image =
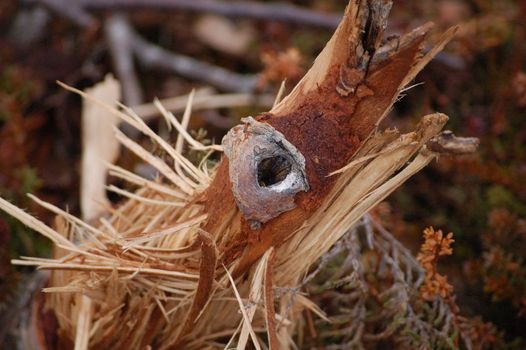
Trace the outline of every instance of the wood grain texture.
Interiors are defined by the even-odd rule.
[[[202,228],[213,234],[220,231],[226,222],[239,221],[234,225],[238,231],[229,235],[230,239],[221,242],[219,246],[221,259],[227,264],[241,257],[234,272],[234,276],[241,276],[270,246],[278,246],[302,224],[324,201],[338,177],[328,175],[346,164],[365,140],[375,129],[395,101],[407,76],[422,56],[422,47],[429,25],[421,27],[401,38],[395,47],[392,42],[387,42],[385,48],[379,45],[391,3],[387,1],[359,1],[349,4],[341,24],[310,70],[290,95],[269,112],[256,116],[256,120],[270,125],[284,136],[305,158],[307,178],[310,188],[308,192],[301,192],[295,195],[296,207],[263,224],[260,229],[254,230],[242,215],[233,214],[235,202],[232,198],[228,167],[223,164],[229,161],[224,158],[205,198],[206,207],[211,209],[209,220]],[[215,203],[219,198],[223,204],[218,207]],[[379,14],[378,9],[383,6],[386,11]]]

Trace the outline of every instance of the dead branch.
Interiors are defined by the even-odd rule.
[[[29,3],[42,3],[50,9],[68,19],[80,27],[89,27],[97,25],[97,19],[86,10],[108,9],[129,10],[141,8],[174,9],[210,13],[236,18],[243,17],[248,18],[286,22],[296,24],[309,25],[322,28],[332,29],[336,28],[342,15],[322,13],[287,4],[240,2],[231,2],[211,0],[198,1],[188,0],[113,0],[109,1],[99,0],[79,0],[66,2],[66,0],[29,0]],[[448,53],[440,52],[435,56],[435,60],[454,69],[461,69],[464,64],[463,60],[457,56]]]
[[[152,68],[159,68],[171,71],[189,79],[205,82],[221,90],[236,92],[249,92],[255,90],[258,77],[255,75],[246,75],[234,73],[223,68],[182,55],[170,52],[158,46],[147,41],[136,33],[132,28],[128,26],[132,47],[140,62],[147,67]]]
[[[93,18],[84,10],[101,10],[112,9],[125,10],[142,9],[181,10],[210,13],[235,18],[245,18],[260,19],[306,25],[330,29],[336,28],[342,15],[317,12],[288,4],[276,3],[262,3],[239,1],[201,0],[197,1],[193,0],[78,0],[74,1],[56,0],[32,0],[32,2],[40,2],[60,13],[67,15],[67,17],[84,26],[92,24]]]
[[[35,0],[31,2],[41,3],[54,12],[63,16],[71,21],[77,25],[84,28],[96,26],[98,21],[90,14],[81,7],[76,4],[62,0]]]
[[[338,179],[328,176],[332,172],[345,166],[360,147],[369,137],[390,109],[402,88],[407,85],[452,36],[455,30],[448,31],[432,50],[426,55],[422,55],[425,36],[431,26],[424,25],[401,37],[396,45],[390,42],[380,45],[392,2],[362,0],[357,2],[351,1],[345,13],[344,20],[315,62],[313,66],[291,93],[269,112],[255,117],[257,121],[269,124],[285,137],[305,159],[305,167],[310,191],[298,192],[295,197],[297,207],[264,224],[258,232],[258,240],[246,241],[240,237],[250,237],[254,225],[243,219],[239,235],[233,240],[244,241],[248,244],[243,247],[238,244],[225,248],[225,256],[243,255],[233,275],[242,274],[271,246],[278,246],[283,243],[289,233],[302,225],[305,219],[319,210],[319,206],[329,194]],[[209,192],[211,202],[219,198],[234,205],[241,200],[233,195],[233,182],[227,187],[223,183],[233,172],[231,167],[235,160],[228,158],[228,164],[220,165]],[[423,120],[422,129],[438,133],[447,120],[446,116],[435,115]],[[238,177],[254,178],[258,165],[255,161],[251,166],[235,169]],[[216,231],[216,223],[209,221],[205,229],[211,232]],[[424,164],[429,160],[421,158],[418,164]],[[246,132],[250,132],[251,125],[245,124]],[[435,134],[427,134],[423,139],[430,138]],[[250,142],[245,138],[240,142]],[[256,203],[261,197],[255,197]]]
[[[130,25],[124,18],[112,18],[106,25],[106,33],[118,75],[123,84],[123,88],[126,93],[125,98],[132,102],[126,102],[132,106],[140,103],[132,103],[141,100],[139,84],[133,70],[133,63],[130,51],[134,53],[141,63],[147,67],[164,69],[180,75],[186,78],[207,83],[223,91],[238,92],[249,92],[255,90],[258,79],[256,75],[235,73],[223,68],[182,55],[170,52],[142,38]],[[82,27],[89,27],[95,25],[96,20],[80,6],[83,2],[67,3],[62,0],[38,0],[54,11],[71,20],[76,24]]]
[[[127,19],[122,15],[118,14],[112,16],[105,21],[105,32],[117,77],[121,84],[124,103],[130,106],[137,106],[143,102],[143,96],[138,78],[135,71],[134,67],[132,46],[128,28]]]
[[[427,148],[433,152],[444,154],[458,155],[474,153],[479,145],[480,141],[478,138],[468,137],[458,137],[454,135],[451,131],[447,130],[434,137],[426,144]]]

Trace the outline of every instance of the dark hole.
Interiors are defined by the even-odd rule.
[[[291,170],[291,164],[289,160],[285,157],[281,156],[276,156],[264,159],[259,162],[257,172],[258,182],[261,187],[266,187],[280,182],[284,180]]]

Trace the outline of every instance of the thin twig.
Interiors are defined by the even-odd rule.
[[[132,27],[128,27],[131,35],[131,43],[135,53],[140,62],[145,66],[165,69],[176,73],[189,79],[205,82],[223,91],[242,92],[249,92],[255,90],[258,76],[250,74],[246,75],[235,73],[220,67],[205,62],[199,61],[190,57],[170,52],[158,46],[147,41],[133,31]]]
[[[77,25],[84,28],[96,26],[97,20],[80,6],[72,1],[68,2],[67,0],[34,0],[28,2],[40,3],[44,5],[48,8],[54,12],[59,14],[67,18]]]
[[[250,92],[255,90],[259,77],[253,74],[238,74],[223,68],[182,55],[173,53],[147,41],[138,34],[124,18],[120,17],[109,18],[106,27],[106,31],[117,74],[122,83],[126,98],[130,100],[127,104],[132,106],[140,103],[133,103],[140,100],[139,85],[133,69],[133,63],[130,51],[134,53],[140,62],[147,67],[164,69],[175,73],[189,79],[205,82],[223,91],[236,92]],[[64,0],[38,0],[49,6],[53,10],[70,19],[80,26],[85,27],[93,24],[93,21],[87,19],[88,15],[81,6],[82,2],[73,2],[63,3]]]
[[[64,14],[69,13],[68,17],[76,22],[88,24],[93,20],[84,10],[98,10],[115,9],[124,10],[143,9],[182,10],[211,13],[234,18],[243,18],[262,19],[297,24],[301,24],[330,29],[335,29],[341,19],[341,15],[337,14],[314,11],[283,3],[261,3],[246,1],[196,0],[69,0],[32,0],[32,2],[40,2],[46,4],[54,10]]]
[[[140,105],[143,101],[143,96],[137,75],[134,68],[132,46],[130,42],[129,30],[127,29],[128,25],[126,18],[120,14],[116,14],[107,19],[105,23],[105,32],[117,76],[121,84],[124,103],[129,106],[133,106]]]
[[[142,64],[148,67],[166,69],[189,79],[205,82],[223,91],[236,92],[250,92],[255,90],[259,77],[253,74],[238,74],[223,68],[182,55],[173,53],[145,40],[122,18],[116,17],[108,21],[107,28],[107,34],[115,62],[117,73],[123,84],[127,97],[133,102],[128,104],[134,105],[140,97],[137,79],[134,75],[132,58],[128,53],[131,49]],[[94,20],[85,10],[82,6],[89,7],[88,2],[78,1],[71,1],[66,4],[64,0],[33,0],[40,1],[56,12],[68,18],[81,27],[94,26]],[[118,2],[107,1],[103,4],[117,4]],[[150,2],[143,2],[142,6],[150,6]],[[127,49],[122,53],[116,53],[122,49]]]
[[[434,152],[444,154],[451,154],[455,155],[470,154],[475,152],[480,142],[478,138],[468,137],[456,137],[451,131],[447,130],[442,132],[428,141],[426,145],[428,149]]]

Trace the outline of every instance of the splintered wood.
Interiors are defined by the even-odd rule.
[[[191,100],[181,123],[157,102],[158,110],[180,135],[175,148],[153,132],[133,110],[124,107],[117,109],[111,104],[70,88],[149,137],[165,154],[161,156],[152,154],[115,128],[114,135],[121,144],[158,170],[160,177],[156,180],[147,180],[115,165],[108,165],[110,172],[138,188],[133,192],[111,188],[128,199],[116,208],[107,207],[105,214],[89,224],[33,197],[37,202],[58,215],[54,230],[0,198],[0,208],[52,240],[56,247],[53,259],[23,258],[13,263],[52,270],[43,309],[57,320],[57,330],[41,335],[58,349],[83,349],[198,349],[252,346],[256,348],[287,349],[293,346],[297,323],[306,308],[323,317],[323,313],[305,296],[298,294],[298,285],[310,267],[370,209],[444,151],[461,152],[450,136],[436,137],[449,118],[439,113],[425,116],[414,132],[402,134],[395,130],[378,130],[379,123],[387,114],[403,89],[456,32],[452,28],[424,55],[425,35],[432,25],[424,25],[397,39],[384,41],[383,36],[392,2],[384,0],[354,0],[349,3],[340,25],[309,71],[292,92],[267,113],[244,119],[224,140],[225,155],[214,169],[208,169],[205,161],[196,166],[182,155],[183,143],[203,152],[221,151],[223,146],[203,146],[186,131],[190,114]],[[468,142],[463,149],[467,151],[472,143]]]

